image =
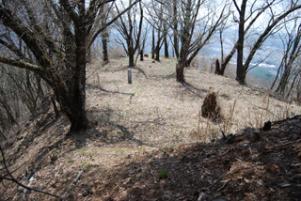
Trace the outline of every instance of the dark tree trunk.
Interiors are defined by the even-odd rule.
[[[129,59],[128,74],[128,84],[132,84],[132,69],[134,68],[135,64],[135,56],[133,48],[130,47],[129,50],[128,54],[130,55],[128,55]]]
[[[168,43],[167,36],[165,36],[164,41],[164,54],[165,58],[169,58],[169,47]]]
[[[178,30],[178,26],[177,9],[177,0],[173,0],[173,32],[174,52],[177,58],[179,57],[179,45],[178,32],[177,34]]]
[[[163,38],[164,42],[164,56],[165,58],[169,58],[169,51],[168,36],[168,26],[165,22],[164,27],[164,40]]]
[[[180,62],[179,62],[176,67],[176,80],[181,83],[184,83],[185,82],[184,73],[185,64]]]
[[[225,70],[227,66],[227,64],[226,63],[222,63],[221,66],[219,75],[223,76],[225,74]]]
[[[237,69],[237,75],[236,80],[240,83],[238,84],[244,85],[245,83],[246,76],[246,72],[242,67],[241,69]]]
[[[71,124],[70,131],[71,133],[76,132],[78,132],[84,130],[88,128],[88,121],[86,117],[85,104],[85,91],[81,89],[79,85],[75,84],[74,83],[74,87],[69,89],[70,91],[71,92],[66,91],[66,89],[56,86],[54,89],[55,94],[60,106],[61,110],[68,118]],[[82,83],[85,81],[81,81]]]
[[[68,118],[70,118],[71,124],[70,131],[73,132],[78,132],[84,130],[88,128],[88,121],[86,116],[85,105],[85,98],[83,92],[81,92],[77,91],[77,93],[80,95],[76,99],[72,101],[72,105],[70,105],[70,109],[72,110],[72,115]]]
[[[129,52],[129,56],[128,54],[129,58],[129,65],[130,67],[134,67],[135,65],[135,55],[134,54]]]
[[[277,88],[276,91],[277,92],[281,94],[284,94],[285,92],[286,86],[287,86],[290,73],[289,71],[285,71],[283,75],[282,75]]]
[[[144,49],[140,50],[140,61],[144,61],[144,50],[142,50]]]
[[[218,59],[216,59],[215,66],[215,74],[219,75],[223,75],[221,73],[221,68],[220,63]]]
[[[155,60],[159,62],[160,62],[160,46],[157,45],[156,49],[155,47]]]
[[[222,63],[221,64],[221,74],[219,75],[224,75],[225,69],[226,71],[227,66],[231,60],[235,53],[237,49],[237,42],[233,47],[229,54],[224,58]]]
[[[240,11],[239,30],[238,40],[237,47],[237,71],[236,80],[241,84],[245,84],[246,71],[245,67],[243,63],[244,57],[244,48],[245,30],[245,15],[247,0],[243,0]]]
[[[160,62],[160,57],[161,43],[162,40],[161,35],[161,31],[159,30],[157,30],[157,43],[155,49],[155,60],[159,62]]]
[[[152,59],[155,59],[155,30],[153,27],[152,34]]]
[[[103,63],[105,64],[109,63],[108,47],[108,34],[106,29],[102,35],[102,40],[103,56]]]
[[[74,81],[69,89],[72,93],[68,96],[69,98],[69,102],[63,104],[69,104],[66,106],[70,112],[69,117],[71,122],[71,126],[70,131],[73,132],[77,132],[88,128],[88,121],[86,115],[85,105],[86,101],[86,95],[85,91],[86,85],[86,53],[87,41],[86,30],[80,26],[75,30],[76,49],[75,54],[76,52],[76,63],[73,77],[73,81]],[[86,20],[83,20],[82,24],[84,24]],[[66,102],[68,99],[66,101],[62,100],[62,101]]]

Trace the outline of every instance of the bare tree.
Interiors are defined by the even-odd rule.
[[[284,51],[280,66],[279,66],[277,75],[273,84],[272,88],[276,87],[275,91],[281,95],[287,97],[289,96],[293,88],[297,85],[300,74],[300,64],[299,62],[301,58],[301,26],[300,22],[297,18],[293,23],[293,25],[289,24],[290,23],[285,23],[285,29],[286,33],[282,40],[284,47]],[[277,87],[276,85],[277,82]]]
[[[144,29],[145,30],[140,43],[139,50],[140,57],[140,61],[144,61],[144,50],[146,45],[148,32],[148,28],[149,28],[148,26],[144,26],[143,30]]]
[[[250,65],[256,53],[261,47],[266,40],[279,27],[283,19],[287,17],[287,16],[301,8],[301,5],[296,1],[290,1],[288,8],[280,12],[276,12],[276,6],[283,2],[279,0],[264,1],[261,5],[257,5],[258,2],[262,2],[257,0],[250,1],[246,0],[242,0],[240,6],[236,0],[232,0],[239,17],[238,22],[238,39],[234,46],[237,51],[237,67],[236,80],[241,84],[245,84],[245,79]],[[248,54],[244,58],[245,39],[247,35],[248,30],[250,29],[263,13],[265,13],[265,17],[270,16],[267,20],[267,25],[256,33],[257,37],[254,41]],[[235,51],[232,50],[228,56],[234,55]],[[248,9],[250,10],[248,13]]]
[[[105,65],[109,63],[109,54],[108,49],[109,35],[109,31],[108,27],[106,27],[107,22],[108,18],[109,10],[110,8],[106,5],[105,5],[101,7],[101,10],[103,14],[100,19],[101,27],[105,27],[105,28],[101,33],[102,51],[102,56],[103,64]]]
[[[164,27],[165,23],[165,19],[166,15],[164,14],[165,8],[164,0],[153,0],[146,6],[148,13],[147,11],[147,15],[148,17],[146,19],[153,29],[152,36],[152,58],[157,61],[160,62],[160,54],[162,47],[164,43],[164,39],[167,35],[166,34],[166,29],[164,29],[168,27]]]
[[[176,19],[172,18],[173,24],[172,28],[179,27],[181,29],[173,30],[175,35],[176,33],[179,38],[180,42],[173,44],[176,52],[177,46],[179,44],[179,55],[177,59],[178,61],[176,68],[176,78],[178,82],[185,82],[184,73],[184,68],[190,65],[193,59],[197,56],[200,51],[209,41],[213,35],[217,30],[223,20],[224,16],[224,10],[223,8],[220,14],[216,16],[216,13],[208,8],[207,13],[200,15],[200,9],[206,5],[206,1],[202,0],[188,0],[186,1],[178,1],[176,6],[180,9],[177,11],[178,15],[176,22],[180,23],[175,27],[175,20]]]
[[[164,30],[163,34],[164,34],[163,40],[164,44],[164,56],[165,58],[169,58],[169,43],[168,39],[169,25],[168,27],[167,22],[168,21],[164,20]]]
[[[105,64],[109,63],[109,59],[108,46],[108,42],[109,36],[108,29],[106,29],[102,32],[101,37],[102,41],[103,55],[102,54],[103,58],[103,63]]]
[[[230,8],[228,12],[224,17],[224,20],[222,21],[219,29],[218,32],[219,39],[220,45],[221,55],[219,60],[218,58],[215,62],[215,74],[220,75],[224,75],[226,68],[227,64],[225,62],[225,58],[224,41],[224,36],[223,36],[226,29],[230,27],[229,22],[230,12]]]
[[[175,55],[178,59],[179,55],[179,47],[178,30],[178,6],[177,8],[178,4],[178,0],[173,0],[172,3],[172,22],[173,38],[173,44]]]
[[[126,15],[122,16],[116,21],[117,29],[124,41],[120,41],[120,42],[127,54],[129,59],[128,74],[128,83],[132,85],[132,68],[134,68],[135,64],[135,56],[140,47],[141,37],[142,33],[143,21],[144,16],[143,15],[143,10],[142,5],[143,4],[139,3],[138,7],[133,7],[133,9],[128,11],[127,11]],[[120,10],[117,5],[116,7],[116,11],[119,16],[120,14]],[[130,4],[133,2],[130,0],[129,3]],[[123,3],[122,6],[124,7]]]
[[[104,5],[114,3],[114,1],[98,0],[83,0],[75,1],[65,0],[53,1],[55,0],[45,1],[19,0],[10,1],[2,0],[0,3],[0,30],[10,29],[16,37],[23,41],[33,55],[32,59],[25,56],[5,45],[10,51],[11,55],[1,53],[0,62],[13,66],[31,71],[39,75],[53,90],[62,111],[69,119],[71,123],[70,131],[79,131],[87,128],[88,124],[85,107],[86,66],[87,60],[87,50],[91,45],[99,34],[109,25],[113,23],[118,17],[128,10],[140,0],[135,1],[123,12],[113,18],[103,27],[96,23],[98,18],[103,14],[99,9]]]
[[[155,59],[155,29],[156,28],[152,27],[152,46],[151,47],[152,59]]]

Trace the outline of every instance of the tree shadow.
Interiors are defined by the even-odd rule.
[[[88,87],[92,89],[96,89],[102,91],[106,93],[117,94],[129,96],[132,98],[134,95],[135,97],[135,93],[129,93],[116,91],[110,90],[108,90],[100,86],[92,84],[87,84],[87,88]]]
[[[88,130],[83,132],[70,135],[70,139],[72,139],[75,144],[77,149],[86,146],[88,142],[97,142],[103,145],[112,145],[124,142],[135,143],[137,146],[148,145],[140,140],[135,138],[135,133],[130,129],[122,124],[118,123],[118,119],[122,118],[119,113],[115,112],[112,108],[105,108],[103,109],[94,109],[87,112],[90,123],[91,121],[91,126]]]
[[[182,85],[184,88],[186,90],[192,94],[198,97],[203,98],[205,97],[208,92],[208,90],[198,88],[187,82],[183,82],[185,83],[182,83]]]
[[[222,140],[222,139],[210,144],[198,144],[187,146],[176,150],[169,150],[153,155],[150,154],[143,158],[138,160],[134,160],[118,168],[107,178],[101,179],[109,179],[109,184],[105,184],[110,187],[97,193],[100,194],[109,194],[106,200],[114,200],[123,194],[124,196],[122,200],[162,200],[166,201],[181,200],[247,200],[251,197],[258,201],[258,198],[268,200],[299,200],[301,193],[300,159],[301,149],[300,128],[294,125],[300,125],[301,118],[300,116],[296,122],[294,118],[283,123],[279,126],[275,126],[271,131],[260,131],[261,140],[252,141],[246,133],[234,137],[235,141],[229,144]]]

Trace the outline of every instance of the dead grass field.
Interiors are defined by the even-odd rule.
[[[33,182],[23,179],[24,183],[30,186],[40,186],[47,189],[51,192],[66,194],[72,187],[75,178],[84,173],[90,183],[97,182],[109,182],[109,180],[102,180],[103,176],[108,176],[122,164],[134,162],[139,158],[153,154],[169,152],[168,150],[198,142],[208,142],[221,136],[222,131],[226,133],[235,133],[244,127],[261,127],[265,121],[273,121],[293,116],[301,113],[300,107],[294,104],[288,104],[270,97],[269,94],[240,85],[234,80],[200,71],[194,68],[186,69],[186,76],[187,84],[183,85],[176,82],[174,73],[175,69],[175,60],[164,60],[160,63],[154,63],[149,59],[143,62],[139,62],[134,72],[132,85],[127,85],[127,59],[112,60],[112,62],[104,67],[99,63],[95,62],[89,66],[87,77],[87,108],[89,117],[95,126],[77,137],[64,139],[69,127],[65,117],[55,120],[52,113],[45,114],[32,122],[25,123],[16,135],[16,139],[12,139],[14,145],[7,150],[8,157],[15,162],[11,169],[16,169],[15,174],[20,178],[24,178],[24,173],[32,174]],[[215,124],[199,116],[202,104],[206,94],[211,91],[218,93],[218,100],[225,120],[220,123]],[[19,200],[22,194],[16,194],[17,188],[5,188],[9,195],[15,195],[14,200]],[[94,181],[94,176],[90,178],[88,174],[92,169],[97,171],[98,178]],[[70,189],[65,188],[71,185]]]
[[[221,130],[227,133],[234,133],[243,128],[248,127],[261,127],[265,121],[271,120],[277,120],[300,114],[301,110],[299,106],[285,103],[270,97],[268,93],[263,92],[240,85],[234,80],[205,72],[201,72],[195,68],[187,69],[185,73],[186,75],[187,84],[183,85],[176,82],[174,77],[175,65],[175,61],[163,59],[162,63],[154,63],[149,59],[138,64],[138,69],[134,71],[134,77],[132,86],[127,84],[127,59],[120,60],[114,60],[108,65],[103,68],[100,64],[95,63],[89,68],[88,79],[88,109],[94,120],[100,123],[107,121],[118,123],[126,128],[132,134],[133,138],[140,141],[149,146],[172,146],[176,144],[189,143],[199,141],[203,141],[207,142],[221,135]],[[200,116],[200,112],[203,100],[206,95],[209,91],[217,92],[219,101],[225,121],[219,124],[214,124]]]

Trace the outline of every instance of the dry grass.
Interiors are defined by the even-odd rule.
[[[64,140],[64,136],[67,132],[69,127],[66,118],[62,117],[47,127],[44,120],[36,120],[28,126],[24,126],[25,130],[21,132],[8,153],[17,159],[12,169],[16,169],[15,175],[22,175],[27,167],[31,167],[36,171],[34,177],[37,183],[42,186],[48,186],[50,190],[54,190],[57,186],[69,184],[81,171],[88,172],[92,168],[96,168],[100,176],[99,182],[103,181],[102,175],[106,175],[110,171],[126,161],[135,161],[139,157],[172,149],[176,146],[182,146],[196,142],[206,142],[216,139],[224,133],[233,133],[245,127],[261,127],[266,120],[277,120],[296,115],[301,113],[299,106],[285,103],[270,97],[268,93],[264,93],[238,84],[234,80],[200,71],[194,68],[186,69],[186,77],[188,84],[183,85],[176,82],[174,77],[175,65],[175,60],[164,60],[160,63],[154,63],[149,59],[142,63],[138,63],[139,69],[134,70],[134,81],[132,85],[127,85],[127,59],[118,59],[103,67],[100,62],[95,62],[89,66],[87,78],[88,83],[87,98],[87,106],[89,117],[95,124],[95,128],[88,130],[77,138]],[[202,103],[208,92],[213,92],[217,93],[218,101],[224,120],[217,124],[201,116]],[[38,165],[35,161],[41,161]]]
[[[271,120],[277,120],[297,114],[301,111],[299,107],[295,105],[290,105],[269,97],[269,94],[252,89],[245,86],[241,86],[234,80],[205,72],[201,72],[195,68],[187,69],[186,72],[187,85],[182,85],[176,82],[173,75],[175,66],[175,60],[164,60],[160,63],[152,63],[152,60],[148,59],[142,63],[138,63],[139,70],[135,70],[134,75],[134,82],[132,86],[127,84],[127,59],[114,60],[104,68],[97,65],[92,65],[89,70],[89,77],[88,82],[91,86],[88,91],[88,107],[95,115],[95,111],[106,108],[110,110],[110,121],[117,122],[127,128],[133,134],[135,138],[150,146],[158,147],[165,146],[173,146],[176,144],[189,143],[197,141],[208,141],[221,135],[221,130],[226,133],[234,133],[239,130],[246,127],[261,127],[265,121]],[[214,124],[206,119],[202,118],[199,114],[203,100],[206,95],[209,91],[215,91],[218,95],[218,100],[225,120],[219,124]]]
[[[199,71],[193,68],[185,70],[188,84],[183,85],[176,82],[174,76],[175,60],[164,60],[160,63],[153,63],[150,59],[138,64],[139,70],[134,70],[134,82],[131,86],[127,84],[127,59],[120,59],[112,61],[103,68],[100,62],[96,62],[88,68],[87,106],[89,117],[95,124],[95,128],[88,131],[81,138],[74,141],[65,141],[58,149],[60,156],[55,152],[49,153],[50,161],[54,158],[59,158],[54,162],[57,169],[66,172],[77,172],[81,170],[88,170],[92,167],[100,167],[104,170],[109,170],[126,160],[152,152],[163,151],[176,146],[198,142],[208,142],[217,138],[221,137],[222,133],[233,133],[245,127],[261,127],[266,120],[276,120],[299,114],[301,110],[298,106],[287,104],[272,98],[266,94],[237,84],[234,80]],[[201,116],[201,109],[203,101],[208,92],[217,92],[219,103],[224,120],[217,124]],[[37,137],[26,155],[19,160],[16,165],[26,163],[36,156],[45,145],[53,141],[58,141],[63,137],[57,131],[53,131],[56,127],[52,126],[47,133],[48,139],[43,135]],[[51,171],[48,167],[38,172],[41,175],[50,175]],[[68,126],[57,126],[67,132]]]

